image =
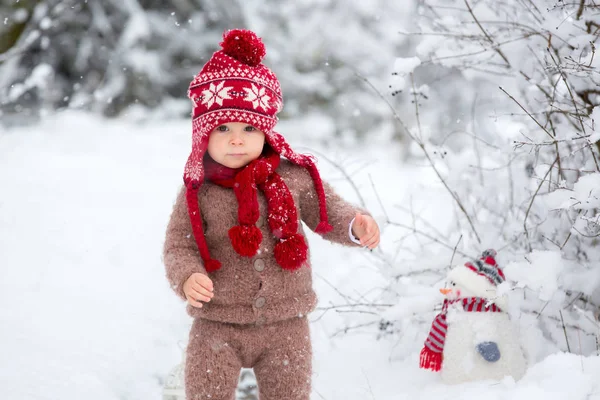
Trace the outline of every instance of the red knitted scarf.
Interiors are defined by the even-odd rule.
[[[449,301],[446,299],[443,304],[441,312],[435,317],[428,337],[420,354],[420,367],[426,369],[437,371],[441,369],[443,358],[442,356],[444,347],[447,328],[448,327],[446,318],[449,305],[458,302],[462,302],[463,310],[469,312],[503,312],[500,308],[494,304],[488,305],[489,300],[476,297],[472,297]]]
[[[298,215],[291,192],[276,170],[280,162],[280,155],[267,146],[263,155],[246,166],[238,169],[229,168],[217,163],[209,157],[205,158],[206,179],[221,186],[233,188],[238,204],[238,219],[239,225],[232,227],[228,232],[231,243],[235,251],[242,256],[251,257],[257,254],[262,238],[262,231],[255,225],[259,217],[259,206],[257,194],[257,188],[263,192],[267,200],[268,224],[271,231],[279,240],[274,249],[274,254],[276,261],[284,270],[296,270],[306,261],[308,248],[303,236],[298,233]]]

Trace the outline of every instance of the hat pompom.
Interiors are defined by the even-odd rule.
[[[323,235],[332,231],[334,229],[333,228],[328,222],[322,221],[316,226],[315,233]]]
[[[299,234],[295,234],[286,239],[283,239],[275,246],[274,253],[275,258],[278,264],[284,269],[292,271],[296,270],[302,266],[307,259],[307,252],[308,248],[302,235]]]
[[[204,264],[205,270],[210,273],[211,272],[213,272],[221,268],[221,264],[218,260],[210,259],[208,260],[206,260]]]
[[[234,250],[240,255],[250,257],[256,255],[262,240],[262,233],[260,229],[252,225],[242,225],[238,226],[235,226],[230,229],[228,233]]]
[[[224,53],[233,58],[247,65],[254,67],[260,64],[266,53],[265,47],[260,38],[253,32],[248,30],[234,29],[224,33],[223,42],[220,43]]]

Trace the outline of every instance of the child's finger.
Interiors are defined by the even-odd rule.
[[[374,248],[378,246],[380,242],[380,238],[378,234],[374,239],[374,243],[372,245],[373,247],[371,248]]]
[[[365,243],[365,246],[369,248],[373,248],[372,247],[376,242],[377,241],[375,237],[372,238]]]
[[[208,290],[212,291],[213,289],[213,284],[212,280],[204,275],[201,275],[200,273],[200,275],[196,277],[195,281],[202,286]]]
[[[207,291],[212,293],[214,290],[212,284],[208,285],[204,284],[200,284],[201,287]]]
[[[193,290],[192,290],[187,294],[191,297],[197,301],[208,302],[211,300],[211,297],[203,294],[200,292]]]
[[[365,244],[371,240],[376,236],[375,232],[366,232],[361,239],[361,242],[365,243]]]
[[[377,246],[380,240],[380,237],[379,232],[375,232],[369,240],[368,239],[367,246],[371,246],[369,247],[372,248]]]
[[[193,286],[192,284],[192,289],[199,293],[203,295],[211,298],[214,297],[214,292],[211,291],[207,289],[206,288],[196,284],[194,284]]]
[[[201,302],[197,301],[194,299],[188,296],[186,296],[188,303],[194,307],[198,308],[202,308],[203,306]]]

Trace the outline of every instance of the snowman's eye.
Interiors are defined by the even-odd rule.
[[[452,287],[453,286],[456,286],[456,283],[455,282],[451,282]]]

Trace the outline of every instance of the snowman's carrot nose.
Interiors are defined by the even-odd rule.
[[[443,294],[444,295],[445,295],[449,294],[452,290],[453,289],[447,288],[442,288],[438,290]]]

